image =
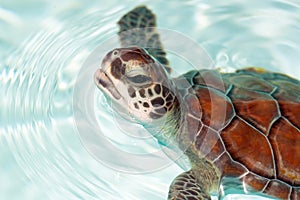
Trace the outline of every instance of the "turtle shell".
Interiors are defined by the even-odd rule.
[[[254,189],[282,199],[300,199],[300,81],[291,78],[282,74],[266,72],[252,68],[248,68],[235,73],[221,74],[213,70],[190,71],[176,81],[184,79],[191,85],[183,96],[188,115],[184,115],[184,121],[188,130],[184,131],[193,142],[190,148],[195,152],[205,157],[215,165],[223,176],[230,176],[239,178],[249,186]]]

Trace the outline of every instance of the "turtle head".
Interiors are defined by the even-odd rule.
[[[131,116],[139,122],[145,124],[162,118],[172,109],[175,99],[174,93],[172,91],[172,82],[169,80],[168,75],[163,65],[159,63],[156,59],[150,56],[146,50],[138,47],[132,47],[128,48],[121,48],[115,49],[108,53],[103,60],[101,68],[96,71],[94,78],[95,82],[99,89],[103,91],[116,107],[118,112],[127,112],[124,114]]]

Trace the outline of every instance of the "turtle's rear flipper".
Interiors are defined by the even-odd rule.
[[[154,57],[162,64],[165,65],[166,70],[170,73],[171,71],[168,60],[166,58],[166,54],[162,46],[159,35],[156,29],[156,17],[147,7],[143,6],[139,6],[123,16],[118,23],[120,29],[118,34],[120,39],[121,45],[123,47],[134,46],[138,46],[144,48]]]
[[[168,200],[187,200],[185,199],[194,200],[209,200],[211,199],[209,195],[205,192],[203,188],[196,180],[192,170],[181,174],[175,178],[170,187],[168,196]]]

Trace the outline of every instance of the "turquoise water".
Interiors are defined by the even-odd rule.
[[[90,145],[84,142],[84,136],[89,136],[89,129],[84,132],[78,128],[85,121],[78,121],[76,115],[82,107],[93,111],[90,116],[95,117],[95,124],[101,125],[105,140],[98,142],[99,146],[109,142],[115,147],[125,152],[147,154],[160,147],[147,137],[146,143],[127,134],[134,128],[139,135],[140,127],[130,126],[125,131],[118,126],[121,122],[115,123],[110,110],[102,95],[91,84],[94,80],[80,80],[81,73],[92,74],[102,59],[100,55],[89,60],[95,51],[102,49],[105,42],[115,37],[117,32],[116,21],[125,13],[137,5],[143,3],[149,6],[157,15],[159,27],[178,31],[197,42],[205,49],[216,66],[221,66],[224,71],[229,71],[246,66],[260,66],[275,71],[283,72],[295,77],[300,77],[299,57],[300,53],[300,4],[296,1],[256,1],[242,2],[233,0],[220,3],[220,1],[142,1],[138,3],[134,1],[106,1],[95,3],[71,0],[61,3],[54,1],[27,0],[22,2],[1,0],[0,5],[0,89],[1,96],[0,103],[0,199],[162,199],[166,199],[169,183],[183,170],[162,156],[158,159],[165,159],[168,164],[158,170],[141,173],[129,173],[135,170],[134,166],[110,152],[105,152],[105,160],[101,162],[95,153],[104,154],[98,151],[91,152]],[[83,84],[81,88],[86,89],[87,94],[79,106],[75,93],[79,83]],[[178,71],[183,70],[184,63],[179,62],[170,55],[171,63]],[[247,197],[239,195],[228,195],[226,199],[245,199]],[[115,164],[118,168],[112,167],[111,163]],[[247,199],[256,199],[250,195]],[[92,136],[90,141],[97,141]]]

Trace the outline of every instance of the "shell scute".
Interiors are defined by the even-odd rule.
[[[205,70],[200,70],[199,73],[194,76],[192,80],[193,80],[193,84],[196,85],[208,86],[209,87],[214,88],[225,93],[226,90],[229,86],[223,79],[221,75],[218,71],[214,70],[207,70],[203,69]]]
[[[195,88],[195,94],[199,100],[202,112],[202,119],[201,119],[204,124],[214,129],[215,130],[219,130],[221,129],[230,122],[234,115],[234,110],[230,100],[226,95],[217,90],[210,88],[209,88],[202,86],[198,86]]]
[[[266,81],[268,82],[277,81],[281,81],[283,80],[289,82],[294,83],[298,85],[300,84],[300,81],[292,78],[284,74],[274,72],[270,72],[263,69],[251,68],[243,68],[245,69],[240,69],[236,71],[235,75],[250,75]]]
[[[269,180],[267,178],[260,176],[257,175],[250,172],[249,173],[245,175],[242,179],[242,181],[246,183],[247,185],[251,187],[251,189],[254,189],[258,191],[263,191],[263,190],[268,182]]]
[[[279,106],[280,104],[281,115],[288,119],[291,123],[299,129],[300,129],[300,102],[298,103],[291,102],[278,100]]]
[[[275,180],[271,180],[268,184],[264,191],[265,193],[270,195],[272,196],[276,196],[277,198],[284,199],[289,199],[289,198],[291,191],[292,188],[286,184],[282,182]]]
[[[194,141],[196,136],[202,125],[202,123],[198,120],[200,119],[194,119],[196,118],[189,116],[191,115],[185,115],[183,121],[181,125],[181,130],[178,136],[179,138],[180,143],[184,143],[182,145],[186,146],[187,145],[191,145]]]
[[[271,147],[266,137],[257,130],[250,126],[245,122],[236,116],[227,127],[221,132],[221,136],[223,140],[225,146],[227,150],[230,154],[233,159],[234,160],[241,163],[253,172],[264,177],[271,178],[275,178],[275,174],[273,156],[272,152]]]
[[[234,87],[231,91],[229,95],[231,99],[237,114],[239,116],[267,135],[270,127],[274,121],[280,117],[280,112],[278,108],[277,102],[268,94],[251,91],[242,88],[238,88]]]
[[[226,152],[222,154],[219,159],[217,159],[214,163],[220,170],[222,174],[231,177],[237,177],[242,175],[243,174],[247,173],[248,171],[244,166],[237,162],[235,162],[232,160],[227,152]]]
[[[285,117],[294,125],[300,130],[300,82],[299,85],[298,85],[292,82],[290,82],[279,80],[281,81],[273,81],[271,82],[280,86],[274,93],[273,95],[278,101],[279,106],[280,104],[281,114]]]
[[[187,109],[188,113],[195,117],[196,118],[201,119],[201,107],[199,101],[199,100],[195,95],[187,94],[184,98],[184,102],[188,102]]]
[[[281,117],[272,127],[270,131],[269,139],[271,144],[273,148],[276,165],[277,177],[281,180],[292,185],[300,185],[300,169],[299,165],[300,157],[300,147],[299,143],[300,139],[300,131],[294,127],[290,125],[288,121]]]
[[[261,79],[253,76],[247,75],[240,75],[236,74],[238,75],[232,76],[228,78],[232,84],[240,88],[242,88],[246,89],[260,92],[271,93],[276,87]]]
[[[202,155],[200,156],[206,156],[206,158],[212,161],[219,156],[225,151],[225,149],[222,143],[220,138],[219,133],[211,129],[206,126],[202,126],[200,130],[195,139],[195,147],[199,153],[200,151]]]

